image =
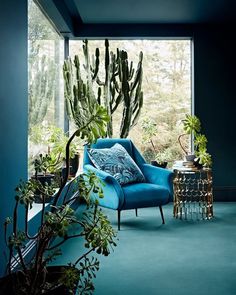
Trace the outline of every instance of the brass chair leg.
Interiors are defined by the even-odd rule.
[[[162,220],[162,224],[165,224],[164,216],[163,213],[162,206],[159,206],[160,211]]]

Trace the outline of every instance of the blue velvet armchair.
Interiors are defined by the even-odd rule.
[[[120,219],[122,210],[135,209],[137,217],[137,208],[154,207],[159,207],[163,225],[165,223],[162,206],[172,200],[173,193],[172,176],[172,172],[166,169],[155,167],[147,163],[130,139],[107,139],[99,139],[96,143],[91,145],[91,148],[99,149],[110,148],[117,143],[123,146],[140,169],[145,177],[145,182],[137,183],[131,183],[124,185],[120,185],[116,179],[110,174],[96,168],[93,164],[88,154],[88,146],[85,146],[84,153],[84,159],[83,166],[84,172],[91,171],[95,173],[105,184],[103,188],[104,198],[99,199],[99,205],[108,208],[118,211],[118,230],[120,230]]]

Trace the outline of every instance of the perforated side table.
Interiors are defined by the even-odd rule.
[[[203,169],[195,171],[189,171],[174,169],[173,190],[174,188],[174,203],[173,214],[175,218],[186,219],[211,219],[213,216],[213,203],[212,180],[212,171],[209,169]]]

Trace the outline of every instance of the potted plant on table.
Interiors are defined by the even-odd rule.
[[[31,208],[34,201],[35,189],[38,189],[38,182],[32,179],[27,181],[23,181],[16,187],[15,205],[12,218],[7,218],[4,225],[5,231],[5,239],[9,252],[9,256],[7,266],[7,275],[0,280],[0,294],[40,295],[45,294],[70,294],[74,294],[76,289],[79,294],[91,294],[94,289],[92,279],[99,268],[99,262],[97,258],[89,255],[92,251],[103,255],[109,255],[111,247],[116,245],[114,240],[116,235],[111,226],[107,218],[98,207],[98,203],[94,203],[89,199],[92,193],[98,194],[99,197],[103,197],[101,183],[93,173],[83,174],[79,175],[69,186],[73,185],[75,194],[69,200],[67,197],[69,190],[66,186],[69,174],[70,164],[70,146],[75,137],[79,137],[85,139],[89,143],[93,142],[100,136],[104,136],[106,123],[109,119],[104,108],[94,103],[94,107],[92,112],[87,112],[86,116],[79,117],[75,116],[78,129],[73,134],[68,140],[66,147],[66,173],[59,189],[55,194],[51,206],[46,207],[44,196],[43,199],[40,223],[36,232],[34,235],[30,235],[28,225],[28,212]],[[85,238],[85,251],[74,261],[65,266],[58,266],[55,272],[55,267],[50,267],[51,260],[61,253],[59,248],[62,244],[71,239],[81,237]],[[86,201],[87,206],[82,218],[78,217],[70,206],[70,202],[82,197]],[[19,227],[19,207],[23,206],[25,212],[24,217],[24,224],[23,229]],[[23,255],[25,248],[29,242],[34,246],[30,259]],[[81,229],[78,234],[70,234],[69,229],[72,225],[79,225]],[[16,264],[15,268],[12,267]]]
[[[194,115],[192,115],[186,114],[185,118],[182,120],[183,124],[183,128],[185,132],[178,137],[178,141],[183,151],[184,151],[185,157],[187,161],[195,162],[197,166],[203,166],[210,167],[212,163],[211,155],[207,152],[207,139],[205,135],[200,133],[201,129],[201,123],[198,117]],[[187,135],[191,135],[194,139],[194,153],[188,152],[186,148],[184,146],[182,142],[182,138]]]

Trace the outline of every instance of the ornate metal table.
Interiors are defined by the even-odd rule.
[[[174,188],[174,203],[173,214],[175,218],[186,219],[211,219],[213,216],[213,204],[212,181],[212,171],[209,169],[203,169],[195,171],[189,171],[174,169],[173,190]]]

